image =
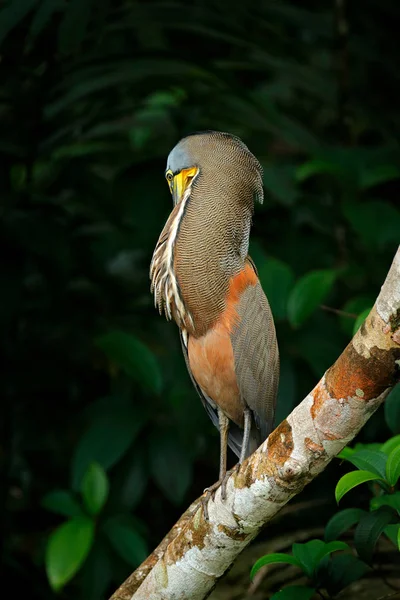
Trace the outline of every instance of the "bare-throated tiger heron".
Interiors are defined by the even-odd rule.
[[[174,207],[158,240],[151,263],[150,274],[156,304],[169,320],[173,318],[179,327],[183,352],[192,381],[212,422],[219,428],[221,445],[219,481],[208,490],[214,491],[226,476],[228,444],[239,458],[239,464],[257,448],[272,430],[279,377],[279,355],[274,324],[270,307],[259,281],[256,268],[248,253],[250,230],[255,201],[263,202],[262,170],[258,161],[239,138],[223,132],[205,131],[183,138],[169,153],[165,175],[172,194]]]

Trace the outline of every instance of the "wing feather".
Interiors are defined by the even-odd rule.
[[[239,318],[238,323],[232,332],[231,336],[235,362],[235,370],[240,393],[247,405],[253,412],[255,423],[261,434],[261,442],[272,432],[279,378],[279,354],[273,317],[268,301],[259,282],[253,286],[248,286],[241,296],[236,308]]]
[[[238,385],[241,396],[252,412],[253,420],[247,456],[251,454],[267,437],[272,430],[274,417],[279,380],[279,354],[273,317],[268,301],[259,282],[257,284],[248,286],[242,294],[236,308],[239,317],[238,322],[231,334],[237,380]],[[189,363],[187,345],[181,331],[180,334],[181,344],[187,368],[193,384],[211,421],[219,430],[218,410],[216,405],[197,383],[191,371]],[[230,421],[228,444],[236,455],[240,456],[243,439],[243,430],[234,423]],[[248,260],[257,275],[253,261],[248,256]]]

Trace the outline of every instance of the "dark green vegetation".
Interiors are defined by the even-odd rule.
[[[349,341],[359,315],[365,315],[377,295],[400,239],[398,68],[398,32],[400,8],[397,0],[372,0],[359,7],[358,3],[265,0],[250,9],[244,2],[206,0],[191,2],[84,0],[8,0],[0,8],[1,296],[2,354],[0,442],[3,587],[12,586],[15,597],[29,590],[31,600],[53,598],[44,567],[48,536],[69,517],[73,520],[48,545],[47,555],[55,556],[58,586],[68,579],[90,552],[80,571],[61,592],[64,598],[104,599],[159,540],[190,501],[216,479],[219,439],[192,388],[181,355],[176,327],[157,316],[149,290],[148,267],[155,242],[172,204],[163,175],[166,155],[181,136],[197,129],[221,129],[240,135],[263,164],[266,201],[255,214],[251,251],[275,314],[282,359],[278,421],[308,392]],[[380,443],[390,436],[383,409],[364,428],[360,440]],[[386,405],[393,434],[400,433],[399,401]],[[335,478],[330,475],[324,485],[316,483],[312,493],[333,495]],[[69,542],[79,531],[80,545]]]
[[[252,579],[263,566],[276,563],[284,563],[296,566],[301,570],[313,586],[289,586],[273,595],[272,600],[310,600],[318,591],[322,598],[331,598],[374,568],[374,555],[378,541],[383,534],[400,550],[400,435],[396,435],[383,444],[372,443],[366,444],[358,443],[355,448],[347,447],[337,456],[352,463],[358,469],[343,475],[336,486],[335,495],[338,503],[351,490],[364,483],[368,483],[370,492],[370,500],[366,510],[353,507],[337,511],[330,519],[325,529],[325,541],[313,539],[303,544],[295,543],[292,548],[292,555],[281,553],[274,553],[263,556],[255,564],[251,572]],[[351,552],[351,547],[338,539],[355,526],[354,546],[358,556]],[[398,388],[392,397],[399,401]],[[339,551],[344,551],[341,555],[330,556]],[[376,569],[379,577],[379,568]]]

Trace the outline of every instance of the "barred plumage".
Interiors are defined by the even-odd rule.
[[[179,326],[184,327],[187,322],[193,327],[193,321],[190,313],[186,310],[185,305],[182,299],[174,268],[174,251],[176,240],[181,222],[184,214],[186,204],[189,198],[191,190],[190,185],[185,192],[183,197],[179,205],[175,206],[161,234],[155,249],[153,255],[150,267],[151,290],[154,294],[155,307],[158,307],[160,314],[164,311],[167,319],[171,320],[173,316]]]
[[[272,429],[279,377],[279,355],[272,313],[259,281],[255,267],[248,255],[249,237],[255,200],[263,202],[262,170],[260,164],[240,139],[222,132],[204,132],[183,138],[170,153],[167,163],[167,174],[174,200],[174,207],[157,243],[150,268],[151,288],[160,313],[164,311],[168,320],[174,318],[180,329],[182,347],[189,373],[209,416],[221,432],[220,482],[226,473],[226,446],[228,442],[241,461],[265,439]]]

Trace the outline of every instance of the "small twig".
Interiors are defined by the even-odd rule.
[[[332,312],[341,316],[347,317],[355,319],[359,316],[358,315],[354,313],[350,313],[345,311],[324,305],[320,305],[320,308],[326,311]]]

